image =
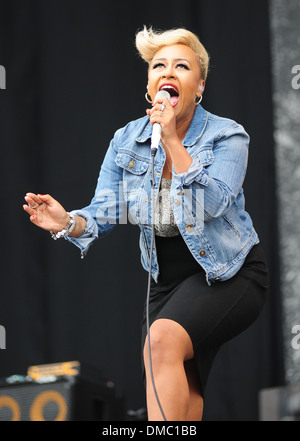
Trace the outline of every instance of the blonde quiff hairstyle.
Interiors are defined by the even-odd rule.
[[[177,44],[182,44],[187,46],[193,50],[198,57],[201,75],[201,79],[206,80],[208,72],[209,62],[209,56],[206,50],[195,34],[183,28],[172,29],[165,31],[155,31],[151,26],[148,30],[145,25],[143,30],[137,32],[135,43],[141,58],[149,64],[152,60],[156,52],[162,48],[162,47]]]

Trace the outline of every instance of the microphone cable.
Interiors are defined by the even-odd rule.
[[[152,170],[151,189],[151,213],[152,217],[151,228],[151,236],[150,257],[148,277],[148,283],[146,305],[146,321],[148,341],[148,348],[149,366],[152,384],[157,403],[158,405],[164,421],[167,421],[162,407],[159,399],[155,384],[153,373],[151,351],[150,337],[149,314],[149,309],[150,287],[151,281],[152,263],[152,259],[154,240],[155,235],[154,222],[154,208],[155,210],[154,203],[154,158],[157,150],[151,150],[151,162],[152,162],[151,166]]]

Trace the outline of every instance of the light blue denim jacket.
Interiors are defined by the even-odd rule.
[[[249,215],[245,210],[244,192],[242,188],[247,166],[249,138],[243,127],[234,121],[211,114],[198,105],[183,143],[193,161],[187,172],[178,175],[173,168],[171,199],[175,220],[182,236],[193,256],[206,272],[207,283],[225,280],[233,276],[241,267],[249,251],[259,240]],[[119,223],[136,223],[140,228],[140,244],[142,265],[148,272],[152,227],[151,185],[152,177],[150,146],[152,128],[147,115],[128,124],[117,131],[109,146],[101,168],[95,193],[90,205],[80,210],[73,210],[72,214],[83,216],[87,221],[85,232],[80,238],[66,238],[79,247],[83,257],[94,240],[107,234]],[[161,144],[155,157],[154,168],[154,201],[157,200],[166,155]],[[159,269],[154,243],[152,262],[152,277],[157,281]]]

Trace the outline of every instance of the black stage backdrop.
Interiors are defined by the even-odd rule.
[[[0,137],[2,157],[1,188],[1,238],[2,262],[0,324],[6,328],[6,349],[0,351],[0,376],[25,373],[29,365],[75,360],[100,368],[105,376],[113,380],[126,399],[126,410],[144,408],[144,390],[140,367],[140,321],[145,300],[147,275],[141,267],[138,246],[138,228],[131,225],[118,226],[112,234],[93,245],[86,259],[82,260],[78,249],[64,240],[54,242],[47,233],[31,225],[22,208],[24,194],[29,191],[52,194],[69,210],[87,205],[93,194],[100,165],[114,132],[129,121],[144,115],[147,104],[144,98],[147,80],[146,64],[138,58],[134,45],[135,32],[145,24],[164,29],[183,26],[197,33],[211,54],[211,66],[202,105],[211,112],[232,118],[243,124],[251,137],[249,168],[245,186],[247,204],[264,247],[270,265],[272,286],[268,303],[263,314],[254,326],[223,348],[217,358],[208,384],[205,408],[205,420],[255,420],[258,415],[258,391],[262,388],[280,384],[283,380],[275,181],[268,3],[264,0],[232,0],[172,1],[171,5],[160,1],[149,2],[86,0],[11,0],[0,2],[0,64],[6,68],[7,88],[0,91]]]

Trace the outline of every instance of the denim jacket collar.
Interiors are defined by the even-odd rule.
[[[198,105],[195,110],[193,117],[183,142],[184,147],[190,147],[194,145],[201,137],[205,129],[208,119],[208,112],[204,110],[202,106]],[[147,141],[151,137],[152,133],[152,126],[150,123],[148,118],[148,122],[140,136],[136,138],[136,142],[143,143]]]

